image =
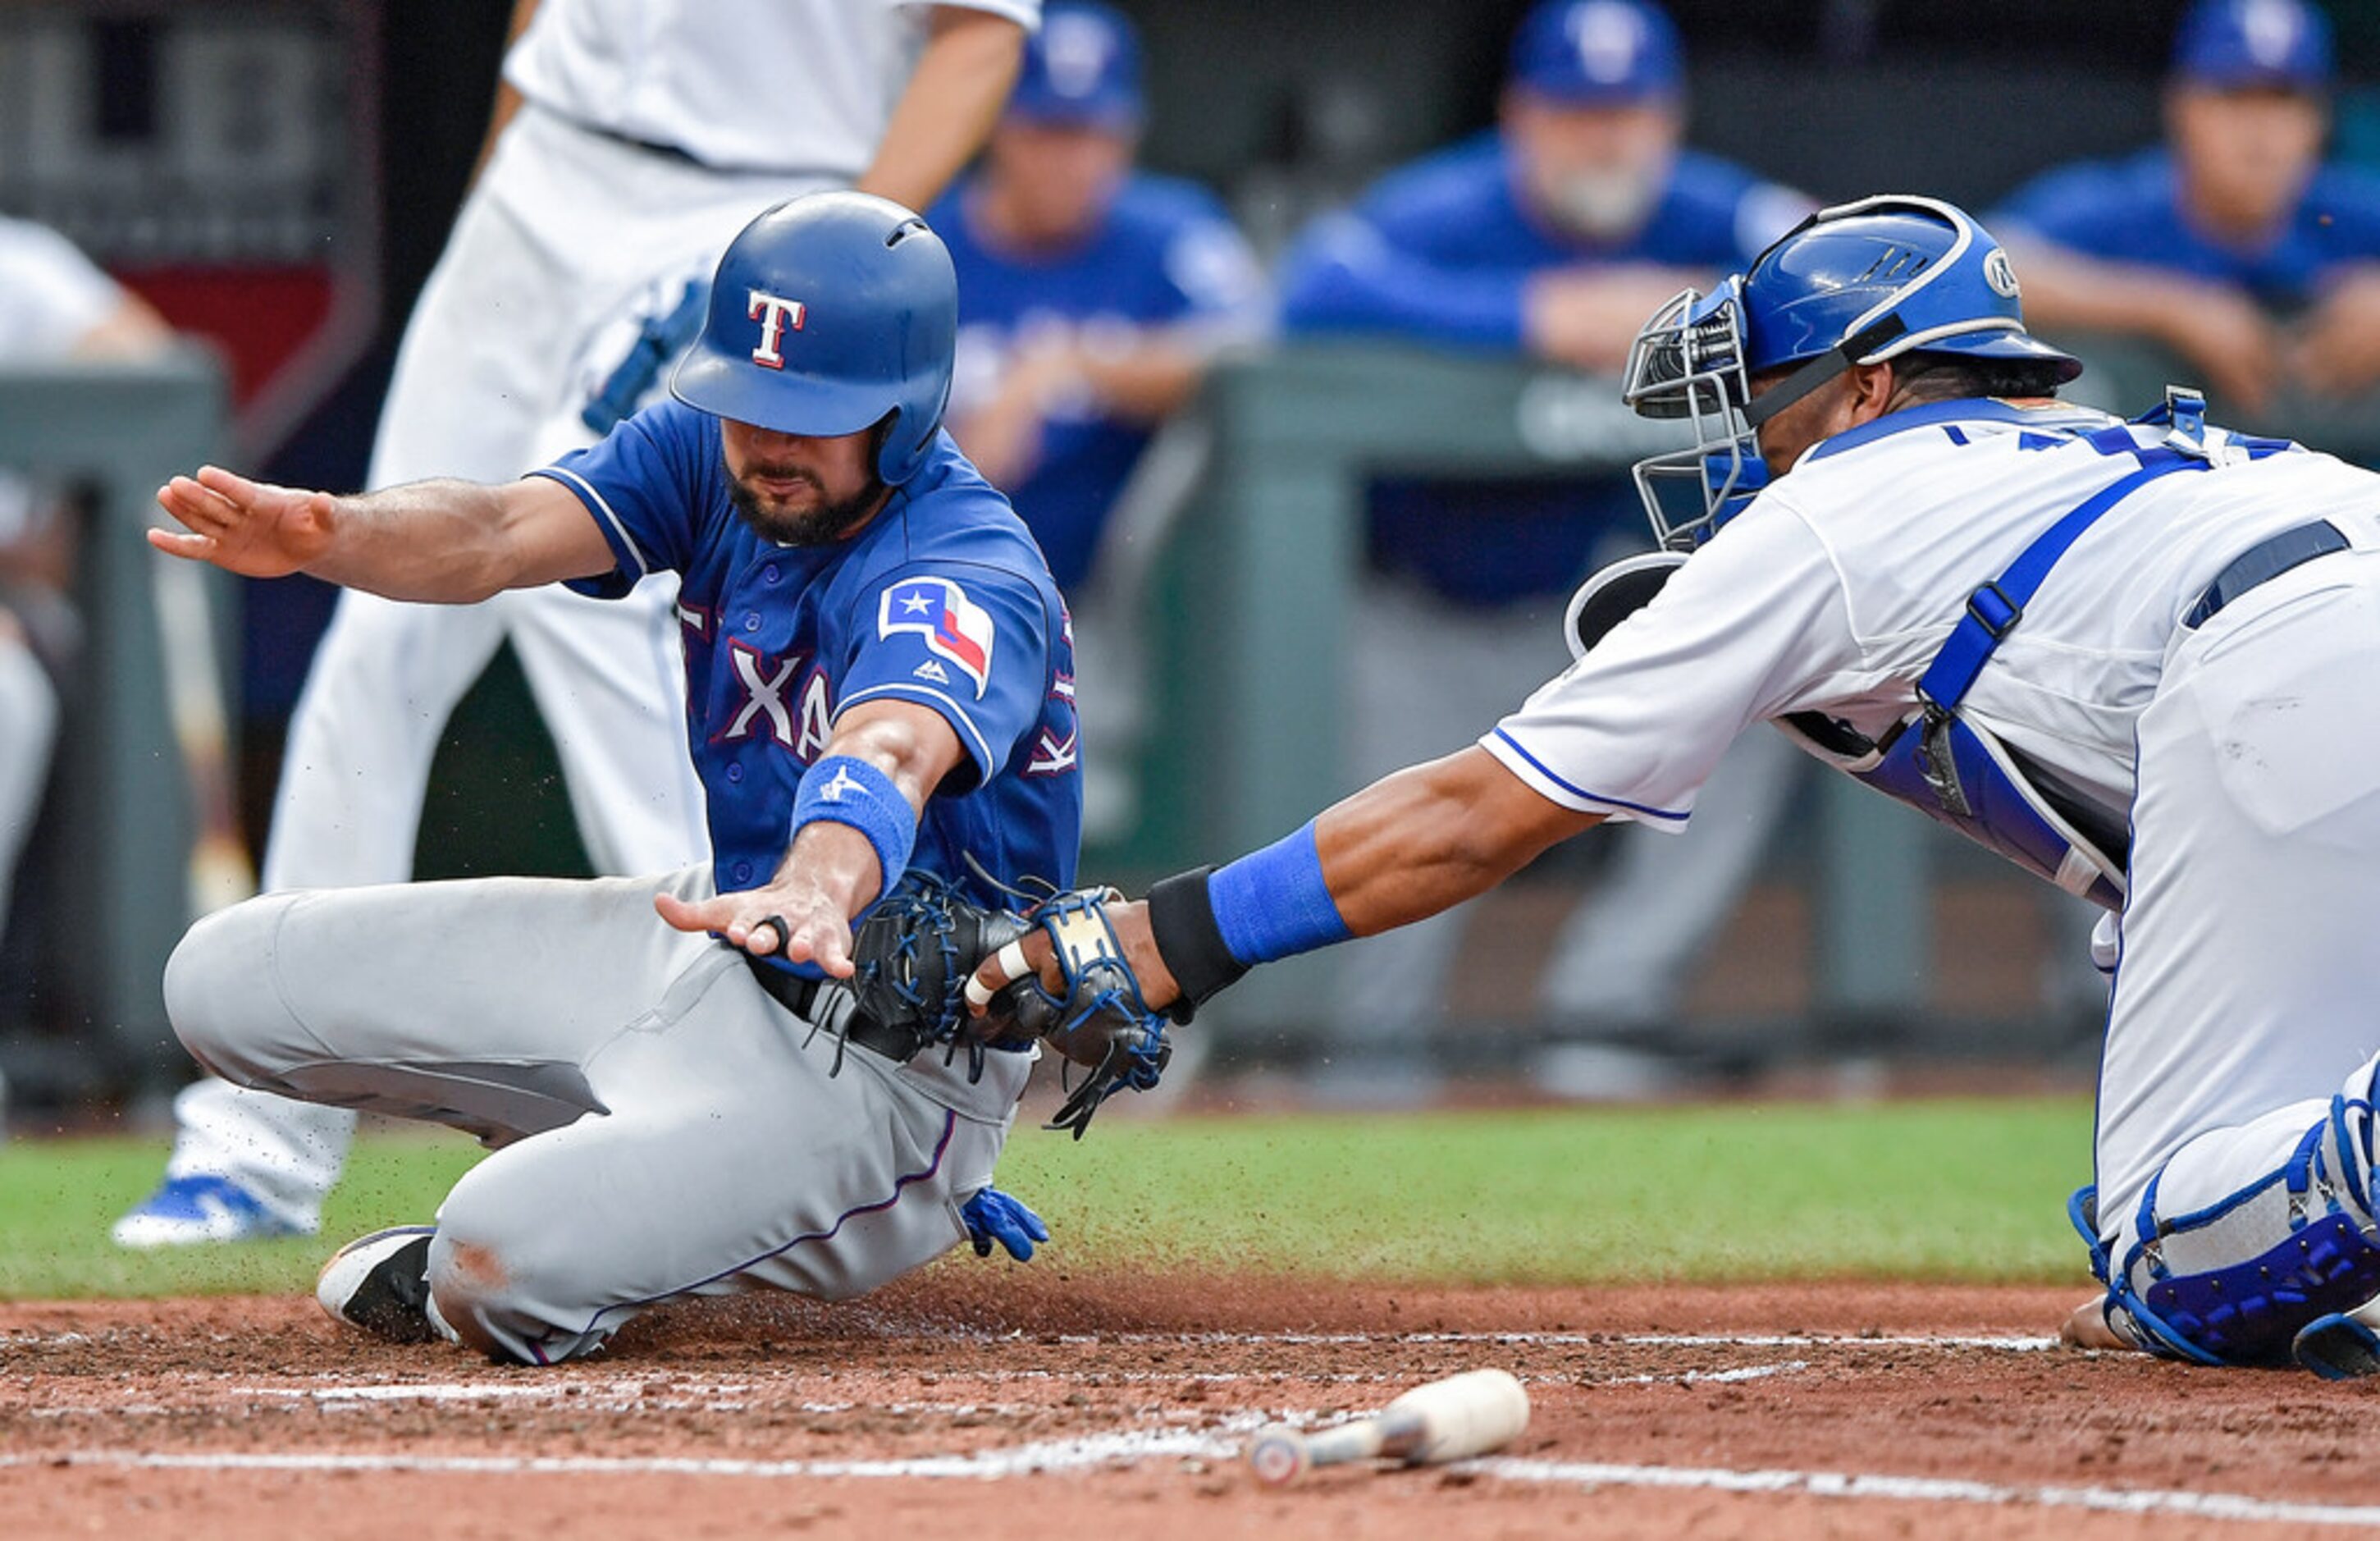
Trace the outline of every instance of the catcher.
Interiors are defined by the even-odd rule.
[[[712,865],[654,878],[575,881],[508,879],[270,894],[202,920],[176,951],[164,985],[176,1030],[200,1063],[241,1086],[466,1129],[495,1151],[456,1183],[432,1224],[383,1231],[348,1244],[327,1264],[317,1293],[334,1316],[396,1341],[455,1340],[501,1359],[548,1365],[592,1351],[641,1309],[673,1297],[775,1287],[833,1300],[866,1292],[967,1240],[1026,1258],[1048,1232],[1027,1208],[989,1185],[1042,1029],[1082,1056],[1111,1063],[1061,1116],[1079,1132],[1107,1087],[1154,1081],[1163,1036],[1147,1013],[1062,1013],[1030,987],[971,1025],[955,987],[988,951],[1034,926],[1062,948],[1097,911],[1069,894],[1080,826],[1070,640],[1063,605],[1025,527],[940,431],[953,363],[956,287],[943,243],[913,212],[881,199],[834,191],[783,203],[749,224],[721,260],[704,332],[662,402],[552,467],[504,487],[435,480],[351,498],[265,486],[212,467],[168,484],[159,502],[188,532],[152,531],[160,551],[260,577],[301,571],[402,600],[470,603],[501,589],[557,581],[614,598],[660,568],[679,572],[692,758],[706,792]],[[1031,888],[1055,895],[1025,918],[1002,914],[1002,894]],[[1086,953],[1083,999],[1097,1001],[1104,964]],[[856,941],[851,922],[885,895]]]
[[[2131,423],[2057,399],[2082,364],[2025,331],[2016,267],[1985,230],[1948,202],[1889,195],[1820,212],[1707,295],[1685,291],[1651,318],[1632,353],[1626,398],[1642,413],[1692,427],[1690,446],[1639,462],[1636,479],[1670,556],[1589,582],[1572,613],[1575,661],[1476,745],[1378,781],[1266,851],[1167,880],[1111,917],[1156,1001],[1202,1001],[1253,965],[1415,921],[1492,887],[1554,843],[1609,820],[1683,826],[1704,779],[1735,734],[1769,721],[1826,762],[2107,910],[2094,946],[2115,979],[2096,1106],[2093,1183],[2070,1207],[2103,1290],[2068,1323],[2074,1341],[2213,1365],[2299,1364],[2330,1377],[2380,1373],[2380,1196],[2375,1196],[2374,900],[2380,898],[2380,477],[2291,443],[2225,431],[2189,390]],[[1000,988],[1043,961],[1030,939],[981,970],[979,986]]]

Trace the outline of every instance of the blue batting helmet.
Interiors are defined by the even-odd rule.
[[[1646,418],[1691,419],[1696,431],[1694,447],[1640,462],[1635,474],[1658,533],[1666,544],[1692,543],[1715,529],[1758,475],[1757,426],[1854,365],[1876,364],[1917,351],[2049,364],[2060,383],[2082,373],[2081,362],[2025,332],[2014,268],[1996,240],[1960,208],[1937,199],[1888,195],[1818,211],[1766,249],[1744,273],[1728,278],[1707,295],[1685,290],[1649,320],[1631,351],[1623,399]],[[1792,372],[1754,401],[1751,377],[1787,369]]]
[[[940,427],[952,384],[957,308],[955,269],[943,243],[916,213],[888,199],[834,190],[790,200],[758,215],[731,243],[717,267],[702,334],[672,375],[671,391],[681,402],[715,416],[805,437],[832,437],[867,430],[889,419],[876,468],[884,483],[899,486],[919,469]]]

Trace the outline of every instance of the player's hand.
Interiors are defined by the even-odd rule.
[[[210,563],[244,576],[273,578],[301,570],[328,552],[336,521],[336,499],[330,494],[260,483],[209,465],[191,477],[176,477],[157,492],[157,502],[189,532],[153,528],[146,532],[152,546],[170,554]]]
[[[1523,300],[1524,344],[1535,356],[1582,370],[1607,371],[1621,369],[1642,325],[1653,312],[1694,281],[1695,274],[1645,264],[1590,268],[1564,268],[1539,274],[1528,283]]]
[[[992,398],[953,421],[953,435],[972,464],[992,485],[1010,490],[1021,484],[1038,467],[1044,451],[1044,427],[1053,405],[1084,388],[1070,350],[1052,344],[1021,351],[1012,361]]]
[[[2225,409],[2261,413],[2269,405],[2281,370],[2281,338],[2267,314],[2244,292],[2227,285],[2192,284],[2172,303],[2163,307],[2160,330],[2164,340],[2202,373],[2212,394]]]
[[[1152,1011],[1160,1012],[1180,999],[1181,988],[1160,954],[1149,925],[1146,901],[1108,904],[1104,913],[1138,982],[1143,1002]],[[1062,1000],[1067,989],[1050,935],[1038,927],[1015,943],[1026,965],[1026,972],[1037,976],[1044,991]],[[990,1001],[1024,975],[1012,972],[1003,960],[1011,952],[1004,948],[985,960],[973,976],[978,988],[974,993]],[[970,1013],[980,1019],[990,1008],[970,1004]]]
[[[2341,279],[2330,285],[2319,303],[2299,323],[2289,352],[2289,374],[2313,391],[2341,395],[2360,393],[2380,380],[2380,261],[2357,264]]]
[[[782,956],[791,963],[814,963],[832,977],[849,978],[855,971],[852,956],[853,936],[845,901],[830,894],[804,873],[783,873],[768,886],[691,903],[663,892],[655,896],[655,909],[668,925],[686,932],[717,932],[735,947],[759,956]]]

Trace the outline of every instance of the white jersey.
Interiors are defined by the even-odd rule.
[[[2026,409],[1974,400],[1913,408],[1818,445],[1691,558],[1657,598],[1480,741],[1535,790],[1564,807],[1682,829],[1702,783],[1729,743],[1751,723],[1814,709],[1877,734],[1914,709],[1915,687],[1977,587],[1998,576],[2044,529],[2140,464],[2072,434],[2119,427],[2117,419],[2066,406]],[[2299,448],[2253,460],[2235,445],[2218,449],[2217,467],[2153,479],[2103,516],[2062,557],[1961,704],[1961,712],[2119,810],[2131,805],[2136,773],[2133,725],[2155,690],[2180,618],[2231,558],[2278,530],[2325,516],[2359,549],[2380,548],[2380,477]],[[2157,431],[2138,429],[2127,439],[2154,444]]]
[[[1041,0],[544,0],[504,66],[505,79],[525,99],[577,124],[625,140],[667,147],[713,168],[785,172],[848,182],[866,170],[923,45],[929,12],[937,3],[1007,17],[1029,28],[1038,25]]]
[[[57,358],[72,352],[79,342],[115,313],[124,298],[118,286],[67,238],[44,225],[0,216],[0,358],[15,361]]]

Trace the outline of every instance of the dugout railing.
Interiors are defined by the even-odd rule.
[[[12,1062],[46,1052],[78,1062],[26,1079],[72,1086],[164,1086],[189,1073],[164,1017],[161,982],[164,962],[198,908],[199,782],[221,803],[233,766],[237,650],[230,579],[195,565],[159,581],[162,563],[142,534],[160,516],[152,496],[164,479],[221,455],[226,438],[226,394],[222,370],[212,357],[192,348],[154,362],[0,368],[0,467],[64,494],[81,514],[73,595],[81,624],[79,647],[67,686],[45,827],[47,890],[18,903],[10,923],[42,928],[41,990],[63,1041],[20,1040],[5,1047]]]

